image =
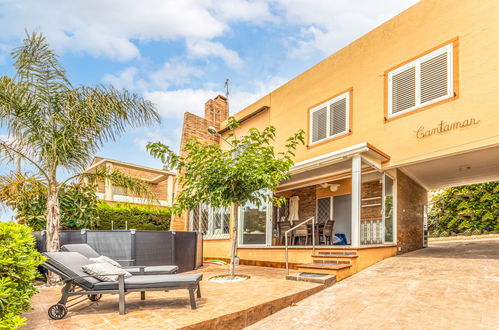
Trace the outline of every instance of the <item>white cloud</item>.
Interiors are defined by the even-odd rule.
[[[119,89],[140,90],[147,88],[147,82],[144,80],[137,77],[138,71],[136,67],[128,67],[116,75],[108,74],[103,77],[103,82],[110,84]]]
[[[181,86],[190,82],[192,78],[202,76],[204,72],[201,68],[190,64],[178,58],[174,58],[165,62],[158,70],[141,73],[139,69],[135,67],[129,67],[115,74],[106,74],[102,79],[104,83],[110,84],[119,89],[123,88],[136,91],[141,91],[161,89],[167,89],[172,86]]]
[[[178,58],[174,58],[164,63],[162,67],[158,70],[150,73],[148,76],[150,83],[153,87],[161,89],[165,89],[172,85],[182,85],[190,82],[192,78],[197,77],[203,75],[203,71],[198,67],[191,65],[184,61]]]
[[[289,37],[288,41],[290,46],[293,50],[290,54],[297,57],[319,50],[328,56],[400,12],[414,4],[419,0],[386,0],[381,3],[377,1],[365,0],[350,1],[346,0],[316,0],[312,2],[308,0],[273,0],[275,5],[284,15],[284,19],[287,24],[294,25],[300,28],[300,35]]]
[[[105,0],[82,0],[68,1],[34,0],[19,1],[13,0],[0,1],[0,37],[11,41],[22,37],[25,28],[31,31],[40,31],[44,33],[53,47],[60,51],[81,52],[100,57],[104,57],[116,60],[129,60],[140,56],[140,51],[134,42],[142,42],[183,39],[208,41],[221,36],[229,30],[228,22],[239,21],[260,23],[272,17],[267,4],[263,1],[231,0],[191,0],[187,1],[167,0]],[[234,51],[226,50],[215,42],[210,55],[215,56],[219,54],[232,64],[237,63],[238,57],[233,55]]]
[[[224,60],[227,65],[232,68],[237,68],[243,63],[237,52],[226,48],[224,45],[218,42],[214,42],[203,40],[193,41],[191,40],[187,42],[188,53],[191,57],[200,58],[204,58],[212,56],[220,58]]]
[[[186,111],[200,116],[204,116],[204,103],[220,94],[224,94],[222,91],[207,87],[209,88],[191,89],[181,89],[165,91],[157,90],[144,92],[143,96],[157,105],[161,117],[165,119],[181,119]],[[230,110],[231,114],[236,113],[246,107],[284,83],[287,79],[280,77],[269,77],[261,81],[251,82],[246,90],[235,89],[230,91],[229,100]]]
[[[157,105],[161,117],[166,118],[182,118],[185,112],[190,112],[202,116],[204,115],[204,103],[215,96],[220,93],[210,89],[177,89],[179,90],[161,91],[146,91],[143,96]]]

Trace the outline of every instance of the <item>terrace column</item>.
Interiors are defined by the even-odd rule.
[[[113,188],[111,180],[109,178],[105,178],[104,183],[104,200],[111,201],[113,200]],[[111,171],[112,171],[112,164],[110,163],[106,163],[105,165],[108,170]]]
[[[351,169],[352,175],[352,192],[351,205],[352,209],[351,214],[351,247],[360,247],[360,225],[361,203],[361,180],[362,176],[361,169],[361,155],[357,155],[352,158],[352,165]]]

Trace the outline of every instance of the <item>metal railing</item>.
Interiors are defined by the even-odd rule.
[[[284,233],[285,237],[285,259],[286,271],[286,275],[289,275],[288,250],[288,233],[292,232],[293,231],[300,226],[312,221],[312,254],[315,254],[315,217],[311,217],[288,230]]]

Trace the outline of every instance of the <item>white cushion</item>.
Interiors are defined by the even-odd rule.
[[[114,282],[118,280],[118,275],[123,274],[126,279],[132,276],[130,273],[123,269],[114,266],[109,263],[95,263],[93,264],[88,264],[82,266],[83,271],[88,274],[93,276],[102,281],[109,282]]]
[[[106,256],[101,255],[101,256],[94,258],[89,258],[89,260],[95,263],[108,263],[114,266],[119,268],[123,268],[119,263],[112,259]]]

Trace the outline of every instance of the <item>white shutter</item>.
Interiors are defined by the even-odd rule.
[[[446,52],[440,54],[421,63],[421,103],[425,103],[447,95],[449,90],[448,81],[448,75],[449,71],[448,64],[448,53]]]
[[[416,104],[416,72],[415,65],[405,70],[392,75],[391,80],[391,86],[392,84],[391,93],[392,100],[391,105],[391,113],[395,114],[401,111],[414,107]]]
[[[327,109],[328,108],[324,107],[322,109],[316,110],[312,113],[312,142],[315,142],[323,139],[327,137]]]
[[[452,96],[453,88],[452,56],[453,44],[451,43],[411,62],[393,71],[388,74],[389,84],[389,116],[398,115]]]
[[[347,113],[348,109],[347,99],[348,98],[344,97],[339,100],[330,104],[330,130],[329,135],[331,136],[342,133],[346,131],[348,126],[347,123],[348,117]]]

